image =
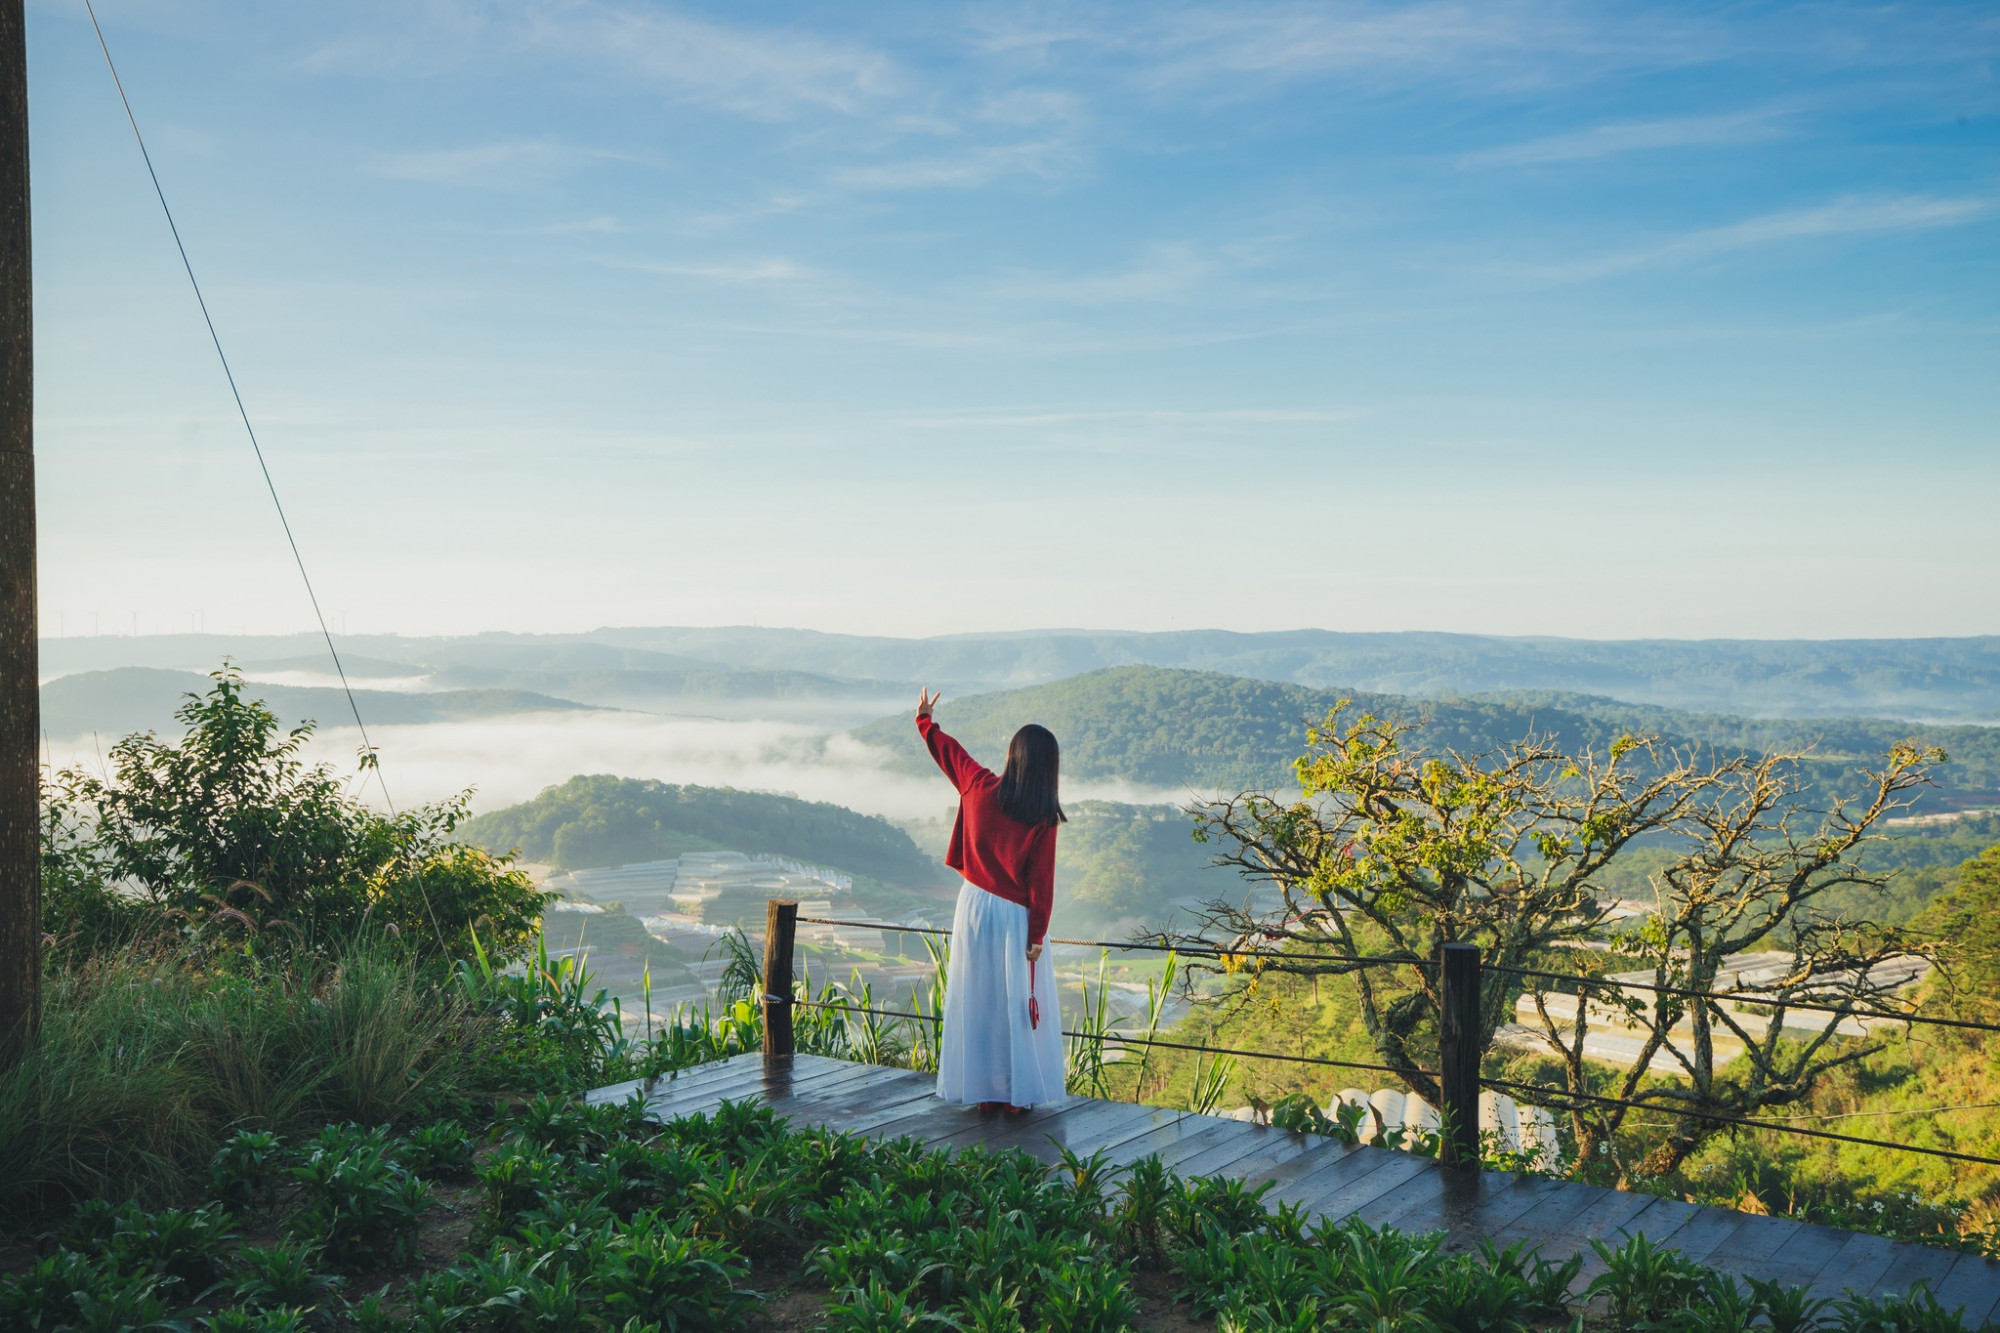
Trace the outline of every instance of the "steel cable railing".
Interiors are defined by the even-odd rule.
[[[1275,958],[1298,959],[1302,955],[1282,951],[1154,944],[1142,942],[1089,940],[1049,937],[1046,942],[1052,945],[1165,953],[1181,955],[1225,958]],[[950,929],[892,923],[843,921],[834,919],[800,916],[796,918],[797,923],[950,937]],[[1408,955],[1382,955],[1326,958],[1322,961],[1357,967],[1385,965],[1432,966],[1431,960]]]
[[[1927,1146],[1872,1139],[1775,1120],[1765,1120],[1674,1105],[1667,1101],[1618,1098],[1479,1075],[1478,1085],[1525,1094],[1554,1109],[1571,1110],[1582,1104],[1645,1111],[1727,1125],[1928,1156],[1982,1166],[2000,1167],[2000,1158]],[[2000,1024],[1771,998],[1756,992],[1713,992],[1482,962],[1481,966],[1507,975],[1622,990],[1638,990],[1708,1001],[1746,1003],[1832,1014],[1841,1018],[1874,1019],[1984,1032],[2000,1032]],[[1122,1047],[1155,1047],[1211,1055],[1360,1070],[1404,1077],[1416,1075],[1445,1081],[1438,1071],[1272,1052],[1208,1046],[1117,1033],[1063,1030],[1062,1035]],[[1298,961],[1300,954],[1280,951],[1189,948],[1127,941],[1076,940],[1051,937],[1047,943],[1079,947],[1229,958],[1274,958]],[[892,923],[797,916],[798,924],[951,937],[950,929]],[[876,1008],[822,1000],[793,999],[791,1005],[942,1024],[941,1015]],[[1324,960],[1357,969],[1374,966],[1436,966],[1436,961],[1404,956],[1363,956]]]
[[[1486,1077],[1482,1081],[1489,1086],[1598,1105],[1646,1110],[1734,1126],[1770,1130],[1821,1139],[1938,1157],[1987,1166],[2000,1166],[2000,1159],[1917,1145],[1874,1140],[1774,1121],[1737,1117],[1664,1103],[1613,1098],[1496,1078]]]
[[[2000,1025],[1910,1013],[1828,1005],[1771,996],[1757,991],[1709,992],[1649,983],[1625,981],[1604,977],[1562,973],[1499,964],[1485,963],[1485,970],[1579,985],[1622,990],[1639,990],[1688,998],[1744,1004],[1757,1004],[1780,1009],[1795,1009],[1861,1019],[1877,1019],[2000,1034]]]
[[[1435,1071],[1350,1061],[1181,1043],[1157,1038],[1143,1038],[1111,1031],[1094,1032],[1063,1029],[1060,1035],[1085,1040],[1101,1040],[1106,1046],[1156,1047],[1212,1055],[1266,1059],[1294,1063],[1356,1069],[1402,1076],[1412,1074],[1436,1077]],[[795,1007],[863,1013],[875,1016],[908,1019],[938,1025],[943,1021],[940,1015],[883,1009],[822,1000],[794,999]]]

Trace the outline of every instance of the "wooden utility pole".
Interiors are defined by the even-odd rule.
[[[789,1064],[794,1054],[793,996],[795,935],[798,906],[796,901],[768,899],[764,963],[764,993],[762,1000],[764,1056],[766,1067]]]
[[[1478,1109],[1480,1090],[1480,1051],[1478,1043],[1482,981],[1481,954],[1476,946],[1459,943],[1442,944],[1438,958],[1441,973],[1439,1002],[1440,1112],[1444,1122],[1439,1155],[1445,1165],[1475,1168],[1480,1164]]]
[[[39,1025],[41,958],[39,819],[39,728],[35,500],[33,462],[33,336],[31,291],[28,116],[24,0],[0,0],[0,1069],[17,1061],[33,1042]]]

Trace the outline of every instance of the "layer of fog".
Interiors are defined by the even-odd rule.
[[[344,682],[334,673],[299,670],[257,671],[246,670],[243,677],[247,682],[306,688],[342,688]],[[353,674],[345,683],[352,688],[403,693],[422,692],[430,688],[428,674],[397,676]]]
[[[380,752],[382,774],[398,806],[439,799],[473,787],[475,812],[517,803],[576,774],[600,774],[785,793],[896,819],[929,819],[945,814],[955,800],[941,776],[919,776],[889,769],[887,752],[802,723],[609,713],[553,713],[370,728],[369,736]],[[1180,804],[1190,793],[1123,782],[1064,782],[1063,797],[1070,801],[1097,799],[1137,804]],[[307,757],[353,774],[360,737],[352,727],[328,727],[312,737]],[[51,742],[48,757],[58,766],[78,765],[101,772],[99,747],[87,737]],[[371,780],[359,791],[378,803],[381,793]],[[994,764],[1004,756],[979,756]]]

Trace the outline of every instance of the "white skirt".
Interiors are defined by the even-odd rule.
[[[936,1095],[963,1105],[997,1102],[1026,1107],[1058,1100],[1065,1095],[1065,1057],[1051,957],[1046,948],[1034,967],[1034,995],[1039,1005],[1040,1025],[1031,1027],[1029,966],[1026,960],[1027,909],[969,883],[963,884],[956,908],[950,954]]]

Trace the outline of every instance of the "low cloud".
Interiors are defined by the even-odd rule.
[[[1843,198],[1818,207],[1769,213],[1723,226],[1694,230],[1653,244],[1558,264],[1519,267],[1513,270],[1518,276],[1551,281],[1580,281],[1713,258],[1743,250],[1808,239],[1928,230],[1972,224],[1995,215],[1996,203],[1991,197],[1945,198],[1933,196],[1872,196]]]
[[[1470,153],[1459,159],[1462,165],[1475,168],[1558,164],[1599,159],[1640,151],[1728,145],[1767,141],[1784,133],[1779,114],[1768,110],[1726,115],[1675,118],[1609,124]]]
[[[482,812],[517,803],[577,774],[603,773],[668,782],[780,792],[896,819],[937,817],[953,807],[955,796],[942,778],[890,770],[890,754],[810,723],[663,716],[635,713],[521,715],[459,722],[372,727],[369,734],[382,755],[382,773],[399,807],[439,799],[476,787],[474,809]],[[1065,800],[1102,799],[1138,804],[1182,803],[1188,792],[1116,781],[1064,783]],[[359,738],[353,727],[327,727],[313,736],[307,757],[353,773]],[[78,764],[94,772],[101,768],[98,745],[85,737],[53,743],[49,756],[58,767]],[[380,791],[370,779],[358,792],[370,801],[380,801]]]
[[[636,161],[636,156],[611,150],[585,147],[544,140],[489,143],[461,148],[398,153],[381,158],[376,165],[377,174],[396,179],[459,187],[500,190],[531,189],[588,166],[607,161]]]

